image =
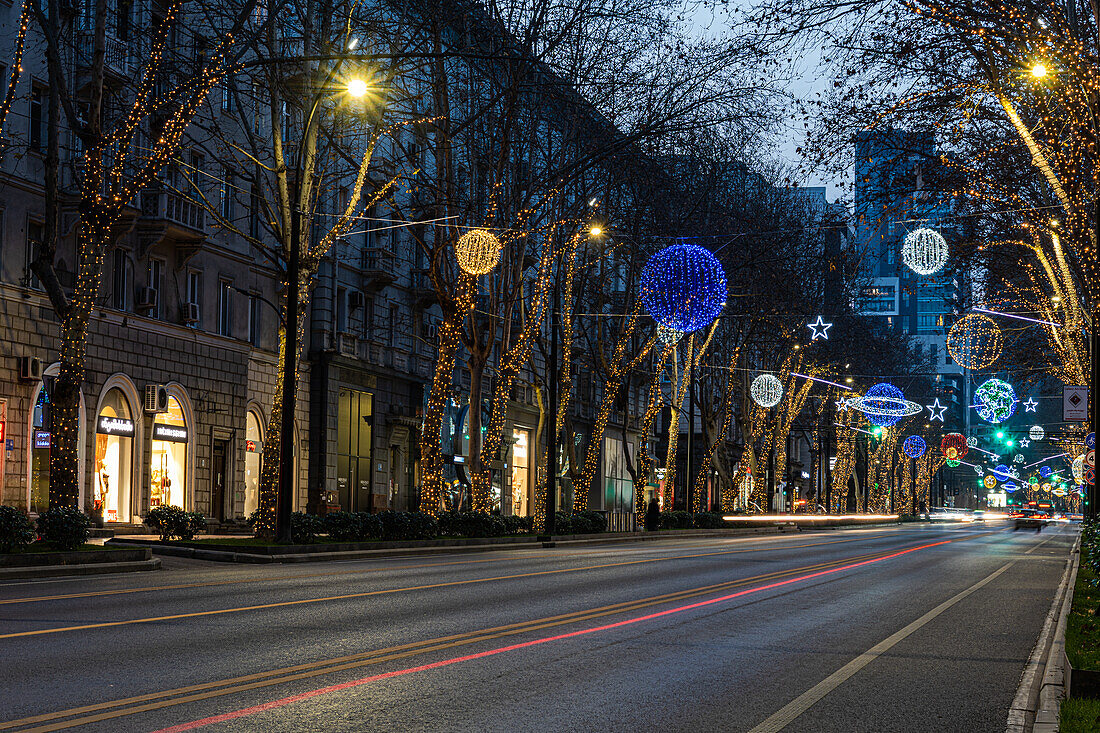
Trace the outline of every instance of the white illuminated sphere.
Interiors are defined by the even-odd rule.
[[[502,248],[500,240],[490,232],[482,229],[476,229],[463,234],[455,244],[456,258],[461,269],[470,275],[484,275],[490,273],[497,265],[500,259]]]
[[[972,448],[977,446],[978,441],[975,436],[971,436],[966,439],[967,446]]]
[[[923,275],[931,275],[942,269],[947,262],[948,254],[948,245],[942,236],[936,231],[926,228],[921,228],[910,233],[905,237],[902,247],[902,259],[905,265],[918,274]]]
[[[1074,481],[1077,484],[1083,484],[1084,482],[1085,454],[1081,454],[1072,461],[1071,470]]]
[[[1042,426],[1034,425],[1029,430],[1029,436],[1031,440],[1035,441],[1039,441],[1043,440],[1045,436],[1045,432]]]
[[[771,374],[761,374],[752,381],[750,388],[751,397],[759,406],[767,408],[773,407],[779,403],[783,395],[783,386],[779,379]]]

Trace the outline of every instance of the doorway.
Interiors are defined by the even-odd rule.
[[[212,458],[211,512],[213,520],[224,521],[226,513],[225,508],[226,489],[227,445],[226,441],[217,440],[213,442]]]

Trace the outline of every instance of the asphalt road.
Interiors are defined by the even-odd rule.
[[[993,521],[984,525],[916,525],[758,537],[681,540],[285,566],[248,566],[169,560],[163,572],[0,584],[0,722],[0,730],[177,731],[639,731],[1005,731],[1007,712],[1065,567],[1077,530],[1071,526],[1019,533]]]

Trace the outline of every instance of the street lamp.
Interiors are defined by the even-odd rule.
[[[364,80],[357,78],[352,78],[347,85],[347,93],[352,97],[357,99],[363,97],[367,93],[368,89],[366,82]]]
[[[1042,79],[1047,75],[1048,71],[1045,65],[1041,63],[1035,63],[1032,67],[1030,72],[1032,76],[1037,79]]]

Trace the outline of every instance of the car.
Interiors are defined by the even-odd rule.
[[[1047,522],[1046,515],[1031,509],[1019,510],[1015,517],[1014,530],[1025,529],[1034,529],[1040,533],[1042,528]]]

